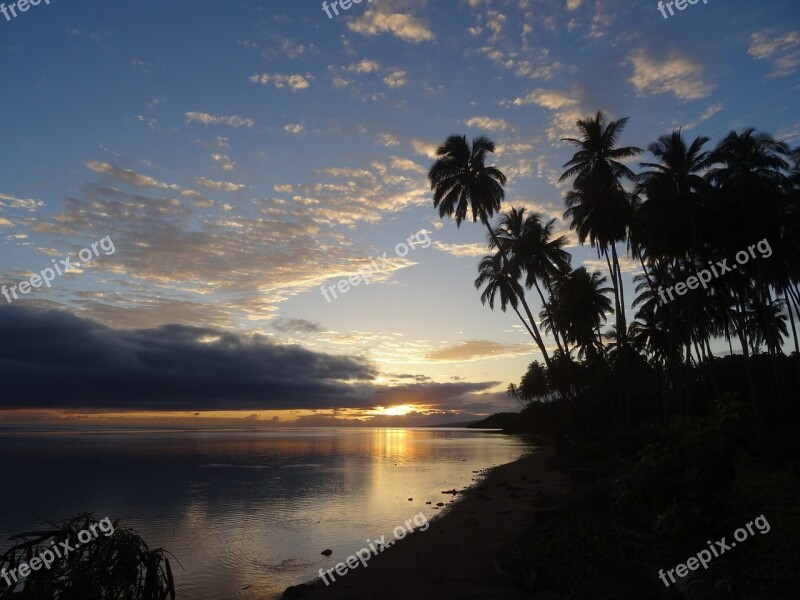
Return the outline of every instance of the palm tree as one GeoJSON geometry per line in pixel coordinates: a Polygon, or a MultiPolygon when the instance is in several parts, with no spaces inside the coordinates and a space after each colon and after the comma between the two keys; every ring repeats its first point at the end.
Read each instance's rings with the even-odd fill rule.
{"type": "MultiPolygon", "coordinates": [[[[714,232],[714,247],[730,256],[757,240],[777,236],[781,228],[776,222],[776,215],[780,214],[787,204],[786,190],[788,183],[785,173],[789,168],[790,147],[765,133],[750,128],[740,133],[732,131],[720,142],[710,156],[713,165],[706,177],[717,186],[720,203],[719,229],[714,232]]],[[[769,286],[777,281],[767,281],[760,260],[754,260],[738,270],[735,277],[729,277],[736,309],[733,318],[744,356],[751,402],[756,415],[763,416],[757,405],[757,395],[749,350],[747,318],[749,303],[754,302],[760,309],[764,329],[769,327],[766,308],[770,301],[769,286]]]]}
{"type": "Polygon", "coordinates": [[[697,137],[688,147],[679,130],[662,136],[647,149],[659,162],[640,162],[641,167],[649,169],[640,174],[638,180],[638,189],[646,195],[646,199],[638,207],[637,223],[648,234],[641,239],[648,257],[668,260],[687,257],[698,250],[698,227],[704,220],[702,213],[702,202],[708,195],[711,186],[701,174],[709,167],[709,153],[701,150],[710,139],[705,137],[697,137]]]}
{"type": "Polygon", "coordinates": [[[635,147],[617,147],[618,140],[627,122],[627,118],[608,122],[602,112],[598,112],[595,117],[577,121],[577,126],[582,135],[581,139],[563,138],[579,149],[564,166],[567,170],[560,176],[559,181],[574,177],[573,189],[566,197],[567,210],[564,216],[571,218],[571,228],[577,231],[580,244],[584,244],[587,238],[600,255],[604,256],[608,262],[614,294],[615,310],[617,317],[617,330],[622,344],[626,339],[625,307],[619,262],[615,243],[627,240],[627,231],[632,219],[632,203],[622,184],[623,179],[634,181],[636,176],[621,160],[635,156],[642,151],[635,147]]]}
{"type": "Polygon", "coordinates": [[[530,402],[538,398],[553,401],[553,391],[550,386],[547,376],[547,370],[542,364],[537,361],[533,361],[529,366],[527,371],[522,378],[518,390],[520,399],[530,402]]]}
{"type": "MultiPolygon", "coordinates": [[[[507,178],[498,168],[485,165],[487,154],[495,152],[495,143],[483,135],[473,139],[471,147],[465,136],[451,135],[436,151],[437,159],[429,170],[428,177],[433,194],[434,208],[438,208],[440,217],[447,215],[453,217],[458,227],[470,212],[474,222],[479,219],[487,228],[497,248],[504,270],[510,269],[507,258],[494,233],[488,220],[500,209],[504,196],[504,187],[507,178]]],[[[517,296],[525,311],[530,322],[529,330],[548,365],[550,360],[542,338],[523,293],[517,296]]]]}
{"type": "Polygon", "coordinates": [[[786,318],[783,313],[784,305],[784,300],[775,300],[768,303],[763,310],[767,313],[766,328],[757,308],[752,306],[748,312],[748,318],[747,326],[752,342],[751,347],[756,351],[762,344],[766,346],[769,352],[774,354],[778,353],[785,337],[789,336],[786,324],[786,318]]]}
{"type": "Polygon", "coordinates": [[[596,362],[602,356],[602,342],[599,328],[606,320],[606,315],[613,312],[611,301],[606,295],[614,289],[604,286],[608,280],[598,272],[589,273],[583,266],[555,281],[554,286],[554,311],[556,322],[563,324],[564,329],[562,333],[565,340],[579,348],[579,356],[584,355],[592,362],[596,362]]]}
{"type": "Polygon", "coordinates": [[[488,303],[491,310],[494,310],[495,298],[499,296],[501,310],[505,312],[508,306],[512,307],[532,337],[533,333],[528,323],[518,310],[518,303],[520,296],[524,293],[521,286],[516,278],[509,274],[507,270],[502,267],[499,251],[496,255],[486,255],[479,264],[479,277],[473,282],[477,290],[486,285],[480,297],[482,304],[488,303]]]}
{"type": "MultiPolygon", "coordinates": [[[[525,274],[525,284],[528,289],[535,287],[544,309],[548,305],[539,284],[540,280],[552,294],[552,281],[570,269],[570,254],[562,249],[568,241],[563,235],[553,239],[555,218],[545,223],[537,212],[525,216],[525,208],[517,209],[512,207],[507,213],[503,214],[500,224],[494,231],[494,237],[490,239],[490,247],[494,248],[496,239],[508,259],[509,267],[513,276],[518,278],[525,274]]],[[[563,349],[557,327],[552,330],[559,350],[563,349]]]]}

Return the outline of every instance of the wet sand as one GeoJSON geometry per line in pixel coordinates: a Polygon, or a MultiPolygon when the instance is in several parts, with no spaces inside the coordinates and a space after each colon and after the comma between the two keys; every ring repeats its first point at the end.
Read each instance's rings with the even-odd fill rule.
{"type": "Polygon", "coordinates": [[[514,462],[490,470],[485,478],[462,494],[455,496],[458,500],[441,515],[433,519],[425,532],[417,531],[369,560],[368,568],[360,567],[349,571],[327,587],[319,579],[305,589],[283,597],[316,600],[357,600],[378,599],[384,600],[431,599],[456,600],[466,599],[503,600],[530,598],[530,593],[502,581],[495,572],[493,562],[496,554],[514,539],[517,534],[533,523],[537,500],[562,493],[567,489],[567,476],[547,466],[546,460],[554,455],[553,445],[542,444],[537,449],[514,462]]]}

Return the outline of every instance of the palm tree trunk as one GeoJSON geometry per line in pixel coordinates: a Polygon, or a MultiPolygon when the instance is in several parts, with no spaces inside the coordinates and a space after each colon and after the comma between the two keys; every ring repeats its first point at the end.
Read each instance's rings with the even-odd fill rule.
{"type": "Polygon", "coordinates": [[[611,246],[614,270],[613,272],[616,283],[614,286],[618,310],[617,321],[617,340],[621,347],[622,352],[623,366],[622,384],[626,423],[630,425],[632,410],[629,384],[630,378],[627,376],[630,371],[627,340],[627,328],[625,312],[624,290],[623,289],[621,271],[617,254],[615,242],[611,246]]]}
{"type": "Polygon", "coordinates": [[[625,311],[625,306],[624,291],[622,283],[622,276],[616,249],[616,245],[612,243],[611,245],[613,262],[617,279],[617,292],[619,295],[619,303],[621,311],[619,317],[619,321],[621,322],[621,326],[618,325],[618,333],[625,344],[627,341],[627,325],[625,311]]]}
{"type": "MultiPolygon", "coordinates": [[[[542,304],[544,310],[547,310],[547,304],[538,283],[534,279],[534,285],[540,297],[542,304]]],[[[553,334],[558,348],[563,354],[563,348],[560,339],[559,333],[557,327],[553,327],[553,334]]]]}
{"type": "Polygon", "coordinates": [[[792,302],[787,289],[784,287],[784,300],[785,300],[792,330],[795,350],[796,353],[800,354],[800,346],[798,346],[798,337],[795,319],[794,318],[792,302]]]}
{"type": "Polygon", "coordinates": [[[517,308],[517,307],[512,304],[512,307],[517,315],[519,317],[526,329],[534,339],[535,340],[536,338],[534,333],[531,329],[524,317],[522,315],[517,308]]]}
{"type": "Polygon", "coordinates": [[[615,312],[615,317],[617,334],[619,337],[621,331],[620,314],[622,312],[620,307],[618,286],[617,282],[616,273],[608,253],[607,248],[603,248],[603,254],[606,259],[610,276],[611,276],[613,290],[614,294],[615,312]]]}
{"type": "MultiPolygon", "coordinates": [[[[536,343],[540,350],[547,366],[551,367],[551,361],[538,328],[528,305],[523,294],[519,299],[523,306],[527,316],[530,321],[531,327],[529,330],[532,334],[536,343]]],[[[508,270],[509,264],[502,246],[496,236],[494,231],[488,221],[487,214],[483,213],[480,218],[486,226],[495,245],[500,253],[504,268],[508,270]]]]}

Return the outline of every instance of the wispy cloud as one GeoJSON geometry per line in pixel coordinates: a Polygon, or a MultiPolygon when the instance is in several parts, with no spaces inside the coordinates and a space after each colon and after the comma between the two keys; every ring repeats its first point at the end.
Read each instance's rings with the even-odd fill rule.
{"type": "Polygon", "coordinates": [[[305,90],[310,87],[310,83],[313,78],[311,74],[300,75],[300,74],[287,75],[275,73],[271,74],[265,72],[260,74],[256,73],[248,79],[253,83],[264,85],[271,85],[277,89],[289,88],[294,92],[305,90]]]}
{"type": "Polygon", "coordinates": [[[768,78],[784,77],[795,73],[800,67],[800,32],[794,30],[781,36],[772,30],[765,30],[751,34],[750,40],[749,55],[759,60],[768,60],[773,68],[768,78]]]}
{"type": "Polygon", "coordinates": [[[348,28],[354,32],[370,36],[375,36],[383,34],[390,34],[406,42],[416,43],[433,40],[435,36],[421,21],[410,15],[402,13],[386,13],[375,10],[367,10],[361,17],[348,23],[348,28]]]}
{"type": "Polygon", "coordinates": [[[187,112],[185,116],[187,123],[196,122],[202,123],[208,125],[225,125],[233,127],[251,127],[255,124],[253,120],[249,118],[245,118],[234,115],[224,116],[215,116],[207,113],[199,112],[187,112]]]}
{"type": "Polygon", "coordinates": [[[490,131],[504,131],[509,128],[508,124],[504,119],[500,118],[481,117],[473,117],[465,121],[465,123],[468,127],[482,129],[490,131]]]}
{"type": "Polygon", "coordinates": [[[469,340],[456,345],[429,352],[426,356],[427,360],[446,362],[465,362],[485,359],[509,357],[527,354],[531,353],[531,346],[526,344],[504,344],[488,340],[469,340]]]}
{"type": "Polygon", "coordinates": [[[635,71],[629,80],[634,86],[640,95],[671,93],[681,100],[695,100],[708,97],[715,86],[703,80],[703,69],[697,61],[697,57],[687,58],[675,56],[660,61],[648,55],[642,51],[638,51],[630,56],[630,61],[633,65],[635,71]]]}

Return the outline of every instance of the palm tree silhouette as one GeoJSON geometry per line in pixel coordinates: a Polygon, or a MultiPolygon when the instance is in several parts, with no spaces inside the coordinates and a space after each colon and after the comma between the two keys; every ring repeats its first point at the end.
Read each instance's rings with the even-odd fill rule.
{"type": "Polygon", "coordinates": [[[554,284],[554,296],[552,308],[555,314],[556,322],[563,324],[565,340],[579,348],[579,356],[585,356],[592,362],[597,362],[602,354],[602,338],[599,327],[606,321],[606,315],[614,312],[607,294],[613,289],[605,286],[607,279],[598,272],[589,273],[583,266],[560,278],[554,284]]]}
{"type": "Polygon", "coordinates": [[[518,310],[518,304],[520,297],[524,295],[524,291],[516,278],[509,274],[508,270],[502,267],[500,252],[493,255],[486,255],[479,264],[479,275],[473,283],[478,290],[485,285],[480,297],[481,301],[484,305],[488,302],[490,309],[494,310],[495,300],[498,295],[501,309],[504,313],[509,305],[511,306],[529,332],[534,335],[528,323],[518,310]]]}
{"type": "Polygon", "coordinates": [[[579,149],[564,166],[567,170],[560,177],[559,182],[574,177],[573,190],[566,195],[567,210],[564,216],[571,219],[571,228],[578,232],[579,243],[584,244],[588,237],[591,244],[608,262],[614,294],[618,336],[622,344],[626,339],[625,306],[619,262],[615,243],[627,240],[627,231],[632,219],[632,203],[622,184],[624,178],[634,182],[637,176],[621,160],[633,157],[642,151],[635,146],[618,147],[617,142],[627,122],[627,117],[609,123],[601,111],[592,118],[580,120],[576,124],[582,135],[581,139],[563,138],[579,149]]]}
{"type": "MultiPolygon", "coordinates": [[[[505,194],[504,187],[507,178],[498,168],[485,165],[487,156],[495,151],[495,143],[485,136],[474,138],[471,147],[465,136],[451,135],[436,151],[437,159],[429,170],[428,177],[433,194],[434,208],[438,208],[440,217],[447,215],[454,218],[457,226],[471,213],[473,222],[480,220],[486,227],[498,250],[502,268],[511,272],[508,260],[489,222],[494,213],[499,211],[505,194]]],[[[526,326],[540,350],[546,363],[549,364],[550,359],[535,320],[522,292],[515,296],[525,311],[531,326],[526,326]]]]}
{"type": "MultiPolygon", "coordinates": [[[[517,279],[525,275],[525,286],[529,289],[535,286],[544,310],[548,304],[538,283],[543,282],[552,295],[552,282],[570,269],[570,255],[562,248],[568,243],[564,235],[554,239],[555,218],[545,223],[537,212],[525,216],[525,208],[517,209],[512,207],[508,212],[504,214],[490,241],[490,247],[495,248],[495,239],[500,243],[500,247],[508,258],[509,268],[512,276],[517,279]]],[[[559,350],[563,350],[558,328],[549,329],[553,334],[559,350]]]]}
{"type": "Polygon", "coordinates": [[[647,234],[642,240],[646,255],[655,258],[667,259],[684,258],[698,251],[698,225],[705,221],[703,202],[710,193],[710,184],[702,175],[709,165],[709,152],[702,152],[702,146],[710,140],[705,137],[697,137],[688,147],[679,130],[662,136],[647,149],[659,162],[640,162],[641,167],[649,169],[638,176],[638,189],[646,194],[646,200],[637,207],[637,223],[647,234]]]}

